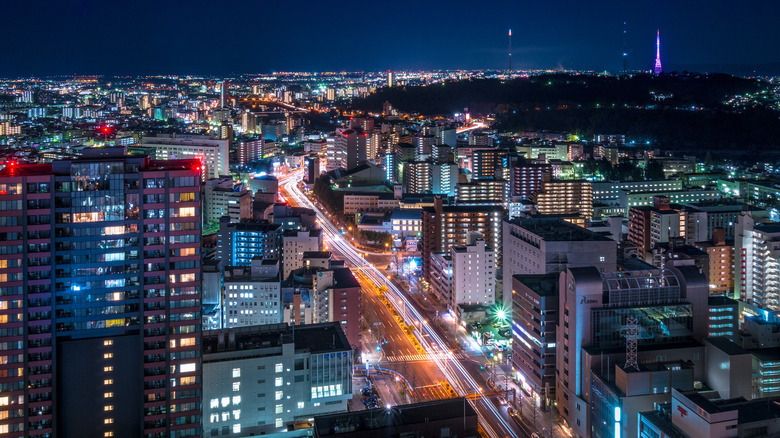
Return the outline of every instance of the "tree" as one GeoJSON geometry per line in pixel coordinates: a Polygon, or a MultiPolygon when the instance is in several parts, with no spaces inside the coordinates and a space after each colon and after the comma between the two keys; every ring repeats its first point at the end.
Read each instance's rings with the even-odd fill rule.
{"type": "Polygon", "coordinates": [[[649,161],[645,169],[645,180],[661,180],[665,179],[664,170],[663,164],[657,160],[649,160],[649,161]]]}

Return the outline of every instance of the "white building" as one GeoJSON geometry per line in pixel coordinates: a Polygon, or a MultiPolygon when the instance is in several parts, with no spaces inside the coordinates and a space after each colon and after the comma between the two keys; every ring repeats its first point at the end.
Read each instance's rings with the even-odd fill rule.
{"type": "Polygon", "coordinates": [[[489,306],[494,304],[496,296],[495,289],[495,252],[487,246],[481,238],[470,236],[469,241],[466,246],[451,246],[450,251],[452,262],[452,290],[450,307],[454,308],[460,304],[489,306]]]}
{"type": "Polygon", "coordinates": [[[276,324],[282,322],[282,307],[281,284],[279,277],[279,265],[277,260],[260,259],[252,259],[251,266],[230,266],[225,268],[224,288],[225,288],[224,308],[225,328],[271,324],[276,324]]]}
{"type": "Polygon", "coordinates": [[[217,223],[222,216],[229,216],[232,222],[238,222],[242,219],[252,219],[252,197],[250,192],[243,184],[239,185],[235,185],[232,177],[226,176],[221,177],[209,179],[204,183],[203,190],[203,219],[204,223],[217,223]]]}
{"type": "Polygon", "coordinates": [[[303,267],[303,256],[305,252],[321,251],[322,247],[322,232],[318,229],[312,230],[289,230],[284,233],[282,237],[282,265],[283,271],[282,278],[286,279],[293,270],[303,267]]]}
{"type": "Polygon", "coordinates": [[[503,267],[503,306],[508,309],[512,307],[512,276],[520,274],[543,274],[560,272],[568,268],[594,266],[600,271],[616,271],[617,255],[617,242],[599,234],[556,218],[518,218],[503,222],[503,246],[504,250],[503,267]]]}
{"type": "Polygon", "coordinates": [[[735,231],[735,296],[746,302],[762,309],[780,313],[780,224],[757,224],[751,214],[741,214],[738,219],[735,231]]]}
{"type": "Polygon", "coordinates": [[[245,327],[204,332],[201,338],[203,349],[202,368],[203,376],[203,436],[220,436],[241,437],[276,433],[291,430],[294,422],[325,413],[345,411],[352,396],[352,349],[338,323],[290,326],[285,324],[245,327]]]}
{"type": "Polygon", "coordinates": [[[201,159],[206,167],[204,175],[213,178],[229,174],[229,139],[221,140],[202,135],[178,134],[158,134],[153,137],[143,137],[140,146],[155,150],[155,157],[162,160],[175,159],[201,159]]]}

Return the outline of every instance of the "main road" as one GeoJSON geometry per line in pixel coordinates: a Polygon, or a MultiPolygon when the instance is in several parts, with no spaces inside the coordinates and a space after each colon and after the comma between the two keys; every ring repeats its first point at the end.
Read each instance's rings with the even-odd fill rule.
{"type": "Polygon", "coordinates": [[[303,171],[296,171],[280,179],[279,184],[288,197],[298,205],[315,210],[325,239],[329,244],[329,250],[340,256],[355,269],[377,286],[386,288],[385,296],[407,325],[414,328],[414,335],[449,383],[459,395],[466,396],[479,416],[480,424],[487,435],[494,438],[509,437],[526,437],[531,435],[520,427],[496,401],[487,395],[490,391],[486,384],[483,373],[479,372],[478,366],[469,366],[471,362],[461,360],[455,344],[437,325],[430,322],[417,302],[370,263],[363,258],[361,251],[357,249],[341,234],[341,230],[332,223],[325,214],[300,191],[298,184],[303,175],[303,171]]]}

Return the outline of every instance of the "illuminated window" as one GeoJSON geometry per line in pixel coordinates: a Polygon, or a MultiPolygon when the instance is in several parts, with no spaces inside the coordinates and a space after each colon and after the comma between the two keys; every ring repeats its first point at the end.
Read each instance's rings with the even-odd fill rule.
{"type": "Polygon", "coordinates": [[[283,397],[283,391],[276,391],[275,394],[275,400],[281,400],[283,397]]]}
{"type": "Polygon", "coordinates": [[[182,373],[190,372],[194,372],[196,369],[196,365],[193,363],[187,363],[185,364],[181,364],[179,368],[182,373]]]}
{"type": "Polygon", "coordinates": [[[241,376],[241,369],[239,368],[233,368],[232,371],[232,376],[233,378],[237,378],[241,376]]]}
{"type": "Polygon", "coordinates": [[[104,353],[103,357],[105,358],[103,359],[109,359],[113,358],[113,353],[104,353]]]}
{"type": "Polygon", "coordinates": [[[179,217],[194,217],[195,215],[195,207],[181,207],[183,208],[179,208],[179,217]]]}
{"type": "Polygon", "coordinates": [[[283,379],[282,377],[279,377],[275,378],[275,386],[278,387],[279,387],[283,385],[283,379]]]}
{"type": "Polygon", "coordinates": [[[182,248],[181,247],[179,256],[190,256],[195,255],[195,248],[182,248]]]}
{"type": "Polygon", "coordinates": [[[113,418],[108,418],[104,419],[104,424],[112,424],[114,422],[113,418]]]}
{"type": "Polygon", "coordinates": [[[9,405],[9,397],[7,396],[3,396],[5,397],[0,397],[0,406],[5,406],[9,405]]]}
{"type": "Polygon", "coordinates": [[[191,282],[195,281],[195,275],[194,273],[190,273],[188,274],[181,274],[181,282],[191,282]]]}
{"type": "Polygon", "coordinates": [[[277,364],[275,364],[275,371],[276,373],[280,373],[283,372],[283,364],[279,363],[277,364]]]}
{"type": "Polygon", "coordinates": [[[275,421],[275,427],[279,428],[282,427],[283,423],[281,418],[277,418],[275,421]]]}
{"type": "Polygon", "coordinates": [[[113,384],[113,379],[105,379],[104,381],[104,385],[109,385],[113,384]]]}
{"type": "Polygon", "coordinates": [[[104,407],[104,411],[111,411],[115,408],[114,407],[113,405],[107,405],[105,406],[104,407]]]}
{"type": "Polygon", "coordinates": [[[304,404],[306,403],[303,402],[299,402],[297,403],[297,407],[298,409],[302,409],[304,408],[304,404]]]}
{"type": "Polygon", "coordinates": [[[240,433],[241,431],[241,425],[239,424],[234,424],[232,427],[233,434],[234,433],[240,433]]]}
{"type": "Polygon", "coordinates": [[[233,396],[232,399],[232,403],[233,405],[237,405],[241,403],[241,396],[233,396]]]}
{"type": "Polygon", "coordinates": [[[214,398],[216,399],[210,399],[210,408],[213,409],[218,408],[219,406],[219,399],[214,398]]]}
{"type": "Polygon", "coordinates": [[[106,431],[105,433],[104,431],[104,437],[112,437],[114,436],[114,432],[110,431],[106,431]]]}
{"type": "Polygon", "coordinates": [[[230,403],[230,397],[222,397],[221,400],[221,406],[224,407],[228,406],[230,403]]]}
{"type": "Polygon", "coordinates": [[[240,382],[233,382],[232,385],[233,392],[239,392],[240,390],[240,382]]]}
{"type": "Polygon", "coordinates": [[[280,414],[283,413],[283,404],[277,404],[275,407],[275,412],[276,414],[280,414]]]}
{"type": "Polygon", "coordinates": [[[108,392],[104,393],[104,398],[112,398],[114,396],[113,392],[108,392]]]}

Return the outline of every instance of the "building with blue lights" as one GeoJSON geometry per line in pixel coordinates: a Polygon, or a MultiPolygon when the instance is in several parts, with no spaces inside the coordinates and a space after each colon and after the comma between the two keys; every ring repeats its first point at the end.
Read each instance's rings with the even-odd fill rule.
{"type": "Polygon", "coordinates": [[[0,170],[0,313],[3,322],[0,337],[1,364],[17,364],[10,368],[3,366],[0,393],[0,435],[11,437],[84,436],[141,437],[200,436],[201,365],[200,354],[201,307],[201,165],[199,160],[153,160],[139,156],[128,156],[124,148],[85,149],[81,158],[38,165],[12,165],[0,170]]]}

